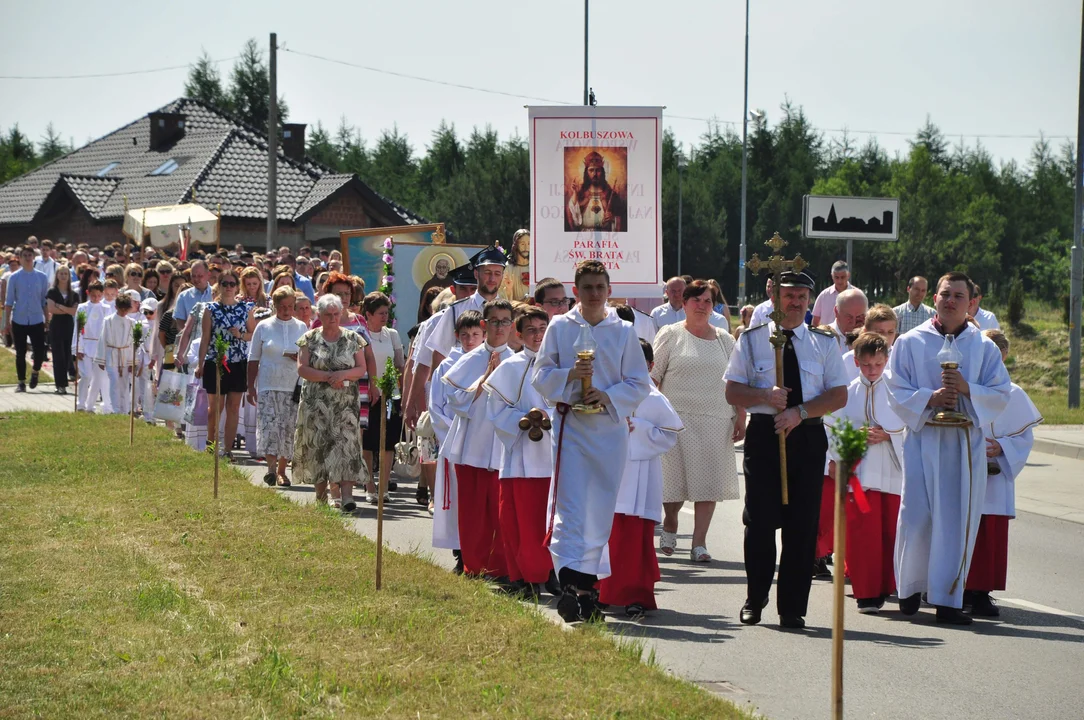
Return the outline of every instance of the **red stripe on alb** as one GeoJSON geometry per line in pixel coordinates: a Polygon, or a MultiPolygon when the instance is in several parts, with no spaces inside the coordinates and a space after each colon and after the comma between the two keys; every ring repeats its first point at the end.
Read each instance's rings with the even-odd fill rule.
{"type": "Polygon", "coordinates": [[[555,455],[554,474],[552,497],[547,530],[543,544],[544,547],[549,547],[553,532],[557,498],[557,493],[560,469],[561,453],[563,442],[563,435],[565,427],[567,421],[566,416],[570,409],[570,405],[563,403],[557,403],[557,412],[561,419],[561,426],[558,435],[558,443],[555,455]]]}
{"type": "Polygon", "coordinates": [[[442,510],[446,511],[450,510],[451,498],[450,486],[451,478],[450,466],[448,461],[445,457],[444,461],[445,481],[443,488],[443,499],[442,510]]]}

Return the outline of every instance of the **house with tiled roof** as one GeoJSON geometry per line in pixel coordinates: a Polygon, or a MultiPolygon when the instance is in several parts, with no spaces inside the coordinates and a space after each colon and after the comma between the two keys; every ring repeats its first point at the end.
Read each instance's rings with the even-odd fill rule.
{"type": "MultiPolygon", "coordinates": [[[[181,98],[79,149],[0,186],[0,245],[18,244],[31,234],[60,241],[101,245],[124,240],[121,232],[125,203],[134,208],[196,202],[214,211],[221,206],[221,245],[228,248],[240,243],[255,250],[266,245],[268,150],[267,135],[198,100],[181,98]]],[[[354,174],[336,173],[305,156],[305,124],[285,124],[277,159],[277,199],[278,237],[274,245],[338,244],[339,230],[424,223],[423,219],[375,192],[354,174]]]]}

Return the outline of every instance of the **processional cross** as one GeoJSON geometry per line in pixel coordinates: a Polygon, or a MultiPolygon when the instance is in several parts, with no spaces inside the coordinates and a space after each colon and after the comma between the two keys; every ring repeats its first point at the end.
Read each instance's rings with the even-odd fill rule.
{"type": "MultiPolygon", "coordinates": [[[[769,341],[775,350],[776,387],[783,387],[783,366],[782,353],[787,340],[782,331],[780,324],[786,314],[781,310],[780,293],[781,276],[785,272],[801,272],[809,265],[798,253],[792,260],[786,260],[779,252],[787,243],[777,231],[765,244],[775,253],[766,260],[761,260],[755,252],[746,265],[755,275],[767,270],[773,281],[772,299],[773,303],[773,312],[769,315],[776,325],[769,341]]],[[[780,467],[780,474],[782,486],[782,504],[786,505],[790,502],[788,498],[786,436],[780,432],[779,437],[780,467]]]]}

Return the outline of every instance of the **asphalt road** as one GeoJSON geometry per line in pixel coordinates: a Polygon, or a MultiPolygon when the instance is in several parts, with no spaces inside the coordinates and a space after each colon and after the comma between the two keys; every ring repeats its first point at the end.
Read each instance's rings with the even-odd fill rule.
{"type": "MultiPolygon", "coordinates": [[[[850,718],[1084,718],[1084,525],[1022,512],[1010,526],[1009,590],[998,594],[1002,613],[1000,621],[978,621],[968,629],[935,625],[932,608],[923,608],[916,620],[902,617],[891,601],[879,616],[859,615],[848,597],[845,624],[845,714],[850,718]]],[[[774,594],[760,626],[742,627],[737,618],[746,593],[741,551],[741,502],[733,501],[718,505],[707,543],[715,559],[710,565],[693,565],[688,559],[692,518],[691,510],[681,515],[678,552],[671,558],[660,557],[663,581],[656,587],[660,609],[636,624],[611,615],[606,622],[617,632],[646,639],[663,668],[772,718],[816,718],[830,715],[831,581],[814,580],[805,632],[780,630],[774,611],[774,594]]],[[[396,492],[386,509],[384,535],[393,550],[416,552],[447,568],[453,566],[450,552],[431,549],[429,513],[414,503],[412,484],[396,492]]],[[[375,507],[363,506],[352,521],[357,531],[375,538],[375,507]]],[[[301,502],[312,501],[312,487],[304,486],[282,491],[301,502]]],[[[1036,470],[1051,458],[1034,454],[1036,470]]],[[[1068,466],[1084,475],[1084,462],[1068,466]]],[[[551,606],[542,610],[557,618],[551,606]]]]}

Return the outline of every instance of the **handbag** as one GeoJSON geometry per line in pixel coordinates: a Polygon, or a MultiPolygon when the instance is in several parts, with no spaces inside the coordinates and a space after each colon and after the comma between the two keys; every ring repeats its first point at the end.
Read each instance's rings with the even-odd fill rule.
{"type": "Polygon", "coordinates": [[[400,436],[400,440],[395,446],[395,459],[393,467],[393,471],[398,477],[414,479],[420,477],[420,460],[418,448],[415,440],[404,425],[400,436]]]}
{"type": "Polygon", "coordinates": [[[414,432],[418,438],[429,439],[435,440],[436,436],[429,411],[423,411],[419,417],[414,432]]]}
{"type": "Polygon", "coordinates": [[[208,397],[201,383],[197,381],[186,386],[184,421],[190,427],[206,426],[208,422],[208,397]]]}
{"type": "Polygon", "coordinates": [[[153,412],[155,418],[173,422],[181,422],[185,413],[186,387],[187,378],[183,374],[168,370],[163,370],[159,383],[153,412]]]}
{"type": "Polygon", "coordinates": [[[299,404],[301,396],[302,386],[303,379],[299,377],[292,393],[291,400],[294,404],[299,404]]]}

